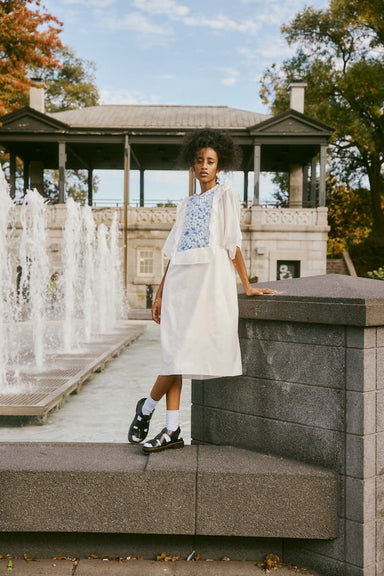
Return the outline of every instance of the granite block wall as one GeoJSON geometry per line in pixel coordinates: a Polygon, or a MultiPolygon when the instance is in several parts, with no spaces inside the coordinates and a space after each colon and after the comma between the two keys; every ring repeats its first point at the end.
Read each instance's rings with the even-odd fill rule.
{"type": "Polygon", "coordinates": [[[319,465],[337,472],[339,480],[339,534],[335,540],[290,539],[284,542],[284,559],[312,567],[327,576],[384,576],[384,287],[383,282],[335,275],[271,283],[280,292],[275,296],[248,299],[240,294],[240,315],[239,332],[243,362],[242,377],[193,382],[192,401],[192,442],[232,445],[319,465]]]}

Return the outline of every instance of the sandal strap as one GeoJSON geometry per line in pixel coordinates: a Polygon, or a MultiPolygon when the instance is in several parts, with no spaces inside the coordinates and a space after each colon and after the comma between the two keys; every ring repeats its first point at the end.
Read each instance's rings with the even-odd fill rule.
{"type": "Polygon", "coordinates": [[[180,427],[175,431],[171,431],[166,428],[165,427],[162,431],[151,440],[145,443],[144,446],[153,447],[159,447],[164,446],[173,442],[177,441],[180,433],[180,427]]]}

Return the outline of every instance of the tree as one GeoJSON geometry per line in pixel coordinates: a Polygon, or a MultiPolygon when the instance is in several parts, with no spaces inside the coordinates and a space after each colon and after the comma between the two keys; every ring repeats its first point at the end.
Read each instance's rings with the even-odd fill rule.
{"type": "Polygon", "coordinates": [[[306,98],[306,113],[334,127],[335,133],[330,145],[330,160],[332,172],[347,186],[360,187],[365,178],[369,181],[370,202],[372,213],[372,235],[379,245],[384,243],[384,215],[383,210],[384,188],[383,168],[384,160],[384,61],[383,57],[384,37],[383,0],[331,0],[327,10],[316,10],[310,7],[297,14],[291,23],[283,27],[282,31],[289,44],[297,46],[296,54],[279,66],[273,65],[265,73],[262,80],[261,95],[265,103],[270,103],[273,112],[279,112],[290,107],[287,99],[288,85],[298,76],[308,83],[306,98]]]}
{"type": "Polygon", "coordinates": [[[328,236],[328,252],[332,255],[337,255],[354,245],[364,241],[369,235],[372,228],[372,220],[369,190],[362,188],[356,190],[339,183],[337,178],[329,173],[327,177],[326,189],[327,193],[328,221],[331,229],[328,236]]]}
{"type": "Polygon", "coordinates": [[[40,9],[41,0],[2,0],[0,4],[0,115],[21,107],[27,103],[28,90],[31,84],[30,76],[32,71],[57,68],[61,65],[56,53],[62,46],[59,36],[62,29],[62,23],[54,16],[40,9]]]}
{"type": "Polygon", "coordinates": [[[54,112],[97,105],[99,101],[99,93],[96,85],[94,76],[95,66],[93,62],[80,58],[76,56],[74,50],[67,46],[63,46],[56,54],[60,62],[60,68],[56,69],[48,69],[44,70],[41,76],[47,88],[45,103],[48,112],[54,112]]]}
{"type": "MultiPolygon", "coordinates": [[[[61,66],[57,69],[46,69],[41,76],[46,86],[46,93],[45,104],[48,112],[54,112],[97,105],[99,101],[99,94],[94,77],[95,63],[76,57],[74,50],[67,46],[63,46],[57,53],[61,66]]],[[[66,170],[66,193],[82,204],[86,204],[88,189],[88,174],[86,170],[66,170]]],[[[53,202],[58,202],[58,170],[45,171],[45,194],[53,202]]],[[[94,175],[92,184],[94,193],[97,193],[100,179],[94,175]]]]}

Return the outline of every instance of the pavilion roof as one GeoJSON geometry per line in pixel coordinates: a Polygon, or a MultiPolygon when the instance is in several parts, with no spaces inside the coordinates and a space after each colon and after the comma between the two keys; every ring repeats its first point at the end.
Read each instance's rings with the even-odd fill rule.
{"type": "Polygon", "coordinates": [[[179,130],[209,127],[220,129],[242,129],[253,126],[272,117],[268,115],[224,106],[191,106],[169,105],[100,105],[91,107],[46,114],[52,118],[63,122],[72,127],[81,127],[88,128],[97,127],[102,128],[159,129],[175,129],[179,130]]]}

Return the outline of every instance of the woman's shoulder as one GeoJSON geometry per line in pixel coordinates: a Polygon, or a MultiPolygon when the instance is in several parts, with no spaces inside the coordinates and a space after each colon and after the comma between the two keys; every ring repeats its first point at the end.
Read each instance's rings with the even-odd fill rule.
{"type": "Polygon", "coordinates": [[[225,184],[220,184],[218,192],[221,197],[226,200],[234,201],[239,202],[239,198],[237,193],[235,189],[229,184],[227,183],[223,183],[225,184]]]}

